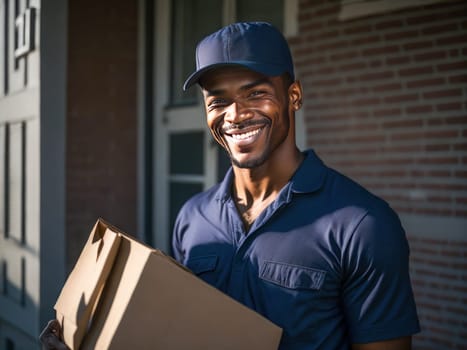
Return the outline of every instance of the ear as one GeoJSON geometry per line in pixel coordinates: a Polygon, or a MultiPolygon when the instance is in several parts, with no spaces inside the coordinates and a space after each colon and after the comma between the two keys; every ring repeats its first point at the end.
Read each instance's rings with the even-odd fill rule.
{"type": "Polygon", "coordinates": [[[288,89],[289,103],[290,108],[294,111],[296,111],[300,109],[302,105],[302,90],[301,83],[297,80],[290,85],[288,89]]]}

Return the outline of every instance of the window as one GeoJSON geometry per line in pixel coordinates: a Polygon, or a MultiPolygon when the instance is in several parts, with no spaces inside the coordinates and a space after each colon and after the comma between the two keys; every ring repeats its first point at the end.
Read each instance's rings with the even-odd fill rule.
{"type": "Polygon", "coordinates": [[[286,8],[283,0],[226,0],[222,1],[216,0],[174,0],[172,9],[173,17],[171,60],[170,106],[192,105],[197,103],[197,89],[190,89],[186,92],[182,92],[182,86],[185,80],[195,69],[195,63],[194,56],[196,45],[202,38],[218,29],[227,23],[238,21],[268,21],[280,29],[284,29],[284,14],[291,5],[296,3],[289,0],[286,8]]]}

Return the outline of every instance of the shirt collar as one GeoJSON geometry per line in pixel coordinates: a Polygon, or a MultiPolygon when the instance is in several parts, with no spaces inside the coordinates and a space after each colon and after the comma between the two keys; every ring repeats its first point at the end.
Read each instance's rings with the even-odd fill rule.
{"type": "Polygon", "coordinates": [[[326,175],[326,167],[322,161],[315,153],[313,150],[308,150],[303,153],[305,158],[293,176],[290,182],[291,186],[291,190],[296,193],[310,193],[316,191],[321,188],[324,182],[326,175]]]}
{"type": "MultiPolygon", "coordinates": [[[[318,190],[323,185],[326,175],[326,167],[320,158],[319,158],[312,149],[303,152],[305,157],[288,184],[285,186],[295,193],[311,193],[318,190]]],[[[231,196],[231,187],[234,175],[232,167],[230,167],[227,172],[217,191],[216,199],[226,202],[231,196]]]]}

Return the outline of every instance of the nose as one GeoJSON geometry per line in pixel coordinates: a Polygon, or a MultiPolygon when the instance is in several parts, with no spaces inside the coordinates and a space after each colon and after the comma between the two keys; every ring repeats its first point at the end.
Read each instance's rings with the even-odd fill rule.
{"type": "Polygon", "coordinates": [[[226,121],[233,124],[238,124],[253,117],[253,112],[248,107],[241,103],[237,101],[233,101],[229,106],[226,111],[225,117],[225,121],[226,121]]]}

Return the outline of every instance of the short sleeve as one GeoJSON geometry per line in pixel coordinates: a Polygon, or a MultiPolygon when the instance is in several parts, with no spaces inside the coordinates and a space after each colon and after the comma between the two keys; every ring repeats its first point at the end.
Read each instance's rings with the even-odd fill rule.
{"type": "Polygon", "coordinates": [[[187,211],[186,208],[189,203],[185,203],[182,207],[177,215],[174,225],[171,242],[172,248],[172,255],[178,262],[183,264],[185,256],[184,250],[182,244],[182,238],[186,229],[187,225],[186,216],[187,211]]]}
{"type": "Polygon", "coordinates": [[[350,236],[343,252],[344,273],[343,288],[343,305],[352,343],[366,343],[405,336],[417,333],[420,329],[409,274],[409,248],[405,233],[396,214],[387,206],[366,214],[350,236]]]}

